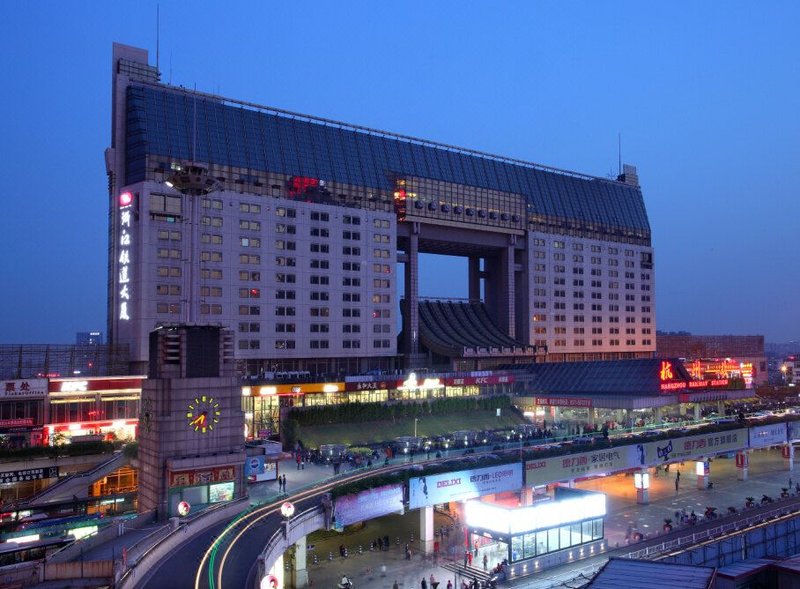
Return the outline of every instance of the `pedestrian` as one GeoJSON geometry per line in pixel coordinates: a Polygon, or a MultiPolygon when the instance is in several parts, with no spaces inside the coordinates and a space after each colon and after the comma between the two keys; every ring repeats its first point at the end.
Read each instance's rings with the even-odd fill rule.
{"type": "Polygon", "coordinates": [[[395,580],[393,584],[392,589],[399,589],[399,586],[397,580],[395,580]]]}
{"type": "Polygon", "coordinates": [[[474,557],[477,558],[478,554],[478,549],[477,542],[474,546],[474,557]]]}
{"type": "Polygon", "coordinates": [[[676,494],[679,490],[679,478],[676,478],[675,481],[675,488],[676,494]]]}
{"type": "Polygon", "coordinates": [[[483,559],[483,567],[485,571],[488,570],[488,558],[487,554],[484,554],[483,559]]]}
{"type": "Polygon", "coordinates": [[[383,542],[381,537],[378,537],[376,543],[378,547],[378,550],[381,551],[383,550],[383,542]]]}
{"type": "Polygon", "coordinates": [[[472,566],[473,555],[471,551],[470,553],[468,550],[467,554],[468,558],[468,562],[469,566],[472,566]]]}
{"type": "Polygon", "coordinates": [[[295,460],[296,458],[296,466],[297,470],[300,470],[301,466],[301,460],[302,460],[300,452],[297,452],[296,455],[295,460]]]}
{"type": "Polygon", "coordinates": [[[679,482],[680,479],[680,475],[681,476],[680,470],[677,470],[676,478],[679,482]]]}
{"type": "Polygon", "coordinates": [[[427,589],[427,582],[425,578],[423,577],[421,581],[421,589],[427,589]]]}
{"type": "Polygon", "coordinates": [[[468,550],[465,550],[463,564],[464,568],[466,568],[469,554],[470,554],[468,550]]]}
{"type": "Polygon", "coordinates": [[[432,572],[429,578],[430,587],[431,589],[435,589],[437,584],[434,576],[432,572]]]}
{"type": "Polygon", "coordinates": [[[452,581],[448,579],[448,580],[447,584],[446,589],[453,589],[452,581]]]}

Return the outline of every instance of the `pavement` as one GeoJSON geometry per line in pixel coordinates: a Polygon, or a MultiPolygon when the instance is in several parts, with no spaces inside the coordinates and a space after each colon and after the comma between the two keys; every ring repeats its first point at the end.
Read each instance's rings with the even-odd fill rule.
{"type": "MultiPolygon", "coordinates": [[[[459,521],[437,510],[434,528],[445,528],[448,533],[441,544],[442,556],[435,558],[415,550],[419,527],[419,513],[414,511],[401,515],[392,515],[369,521],[358,527],[349,527],[343,532],[317,532],[307,537],[307,567],[310,587],[335,587],[344,573],[353,581],[355,588],[391,589],[395,580],[400,588],[420,587],[424,575],[430,589],[430,575],[440,582],[439,589],[445,589],[448,579],[459,589],[462,581],[484,576],[482,561],[485,553],[490,567],[505,556],[496,544],[481,547],[470,568],[463,565],[464,533],[459,521]],[[389,550],[369,549],[373,540],[386,535],[390,538],[389,550]],[[349,549],[347,558],[340,557],[339,548],[343,544],[349,549]],[[412,549],[412,560],[405,559],[406,542],[412,549]]],[[[731,505],[741,512],[744,508],[746,497],[751,496],[759,500],[764,493],[778,499],[783,487],[800,482],[800,470],[787,472],[779,449],[754,451],[751,455],[748,481],[739,481],[733,459],[717,458],[711,462],[710,471],[713,489],[698,489],[693,462],[672,465],[669,472],[651,470],[649,505],[637,505],[632,476],[622,474],[579,481],[576,487],[604,492],[607,496],[605,534],[610,549],[629,546],[629,532],[639,532],[648,540],[663,534],[664,518],[675,519],[674,513],[682,509],[702,516],[707,506],[713,506],[724,516],[731,505]],[[681,474],[677,492],[674,483],[679,470],[681,474]]],[[[587,560],[539,572],[534,576],[511,579],[505,586],[541,589],[558,585],[573,572],[583,567],[587,560]]],[[[291,556],[285,559],[286,571],[292,565],[291,556]]],[[[688,526],[672,521],[676,530],[688,526]]],[[[330,467],[313,467],[329,473],[330,467]]],[[[292,491],[290,472],[287,485],[292,491]]]]}
{"type": "MultiPolygon", "coordinates": [[[[448,579],[459,589],[462,581],[484,576],[482,561],[485,553],[490,567],[504,557],[500,547],[492,544],[481,547],[472,567],[463,567],[464,532],[461,524],[450,515],[436,511],[434,528],[448,532],[440,542],[443,555],[435,558],[416,550],[420,522],[417,510],[401,515],[391,515],[348,528],[343,532],[317,532],[308,536],[307,565],[310,587],[335,587],[344,573],[353,580],[355,588],[391,589],[395,580],[402,589],[420,586],[424,575],[430,588],[430,576],[440,583],[439,589],[445,589],[448,579]],[[388,550],[369,550],[374,539],[387,535],[391,538],[388,550]],[[341,558],[339,548],[343,543],[348,549],[348,558],[341,558]],[[405,559],[405,544],[412,548],[411,560],[405,559]]],[[[710,470],[713,489],[698,489],[693,462],[672,465],[668,473],[651,470],[649,505],[637,505],[633,477],[622,474],[579,481],[577,487],[604,492],[607,496],[607,513],[604,533],[610,548],[627,546],[629,531],[638,531],[648,539],[661,535],[665,517],[674,519],[674,512],[683,509],[701,515],[709,504],[724,514],[730,505],[741,511],[748,496],[760,499],[763,493],[778,498],[782,488],[800,481],[800,471],[787,471],[779,449],[754,451],[751,455],[748,481],[738,481],[733,459],[717,458],[712,461],[710,470]],[[679,469],[681,473],[679,488],[675,491],[675,479],[679,469]]],[[[333,475],[332,466],[308,464],[300,471],[291,459],[279,462],[278,473],[287,475],[287,493],[279,492],[276,480],[249,485],[250,504],[260,504],[289,496],[333,475]]],[[[84,553],[83,560],[120,559],[122,552],[162,528],[154,524],[139,530],[126,530],[125,534],[84,553]]],[[[505,586],[540,589],[555,586],[585,561],[580,561],[510,581],[505,586]]],[[[287,571],[291,563],[291,557],[284,559],[287,571]]]]}

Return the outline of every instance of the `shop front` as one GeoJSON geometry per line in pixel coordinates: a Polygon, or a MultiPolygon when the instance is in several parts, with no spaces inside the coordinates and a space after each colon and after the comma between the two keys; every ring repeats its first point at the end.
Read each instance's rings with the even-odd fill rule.
{"type": "Polygon", "coordinates": [[[0,389],[0,449],[9,449],[40,445],[42,444],[42,427],[44,423],[44,406],[48,388],[46,379],[3,380],[3,385],[0,389]]]}
{"type": "Polygon", "coordinates": [[[534,505],[522,507],[477,500],[466,501],[465,509],[466,521],[473,545],[482,547],[481,551],[501,555],[511,564],[555,554],[564,551],[577,549],[572,558],[577,558],[599,549],[604,536],[604,518],[606,514],[606,498],[604,494],[563,487],[555,487],[553,497],[538,501],[534,505]]]}
{"type": "Polygon", "coordinates": [[[193,513],[210,505],[235,499],[237,495],[236,483],[238,474],[237,467],[231,466],[214,467],[168,472],[169,482],[168,513],[170,517],[187,515],[189,511],[193,513]]]}
{"type": "Polygon", "coordinates": [[[143,376],[125,377],[73,378],[54,378],[49,381],[43,440],[45,444],[69,443],[75,441],[100,440],[132,440],[136,438],[140,409],[140,401],[143,376]]]}

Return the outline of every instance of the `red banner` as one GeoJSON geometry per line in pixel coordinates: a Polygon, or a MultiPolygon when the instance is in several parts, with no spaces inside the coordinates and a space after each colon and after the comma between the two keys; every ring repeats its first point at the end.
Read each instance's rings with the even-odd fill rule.
{"type": "Polygon", "coordinates": [[[50,379],[49,384],[49,392],[73,392],[77,393],[95,391],[108,391],[128,389],[141,389],[144,378],[141,377],[137,378],[90,378],[82,379],[78,378],[62,379],[50,379]]]}
{"type": "Polygon", "coordinates": [[[538,405],[542,405],[562,407],[567,407],[590,408],[593,406],[593,402],[591,398],[580,398],[558,397],[535,397],[535,403],[538,405]]]}
{"type": "Polygon", "coordinates": [[[492,376],[472,377],[449,377],[445,379],[445,384],[449,386],[488,385],[493,384],[509,384],[515,381],[514,376],[510,375],[496,375],[492,376]]]}

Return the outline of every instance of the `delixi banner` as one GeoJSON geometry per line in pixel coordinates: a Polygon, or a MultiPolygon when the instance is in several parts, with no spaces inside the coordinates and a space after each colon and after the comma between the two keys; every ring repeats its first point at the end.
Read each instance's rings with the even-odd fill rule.
{"type": "Polygon", "coordinates": [[[486,495],[502,492],[520,490],[523,485],[521,463],[512,463],[471,470],[444,473],[423,477],[409,479],[409,508],[412,509],[450,502],[476,498],[486,495]]]}

